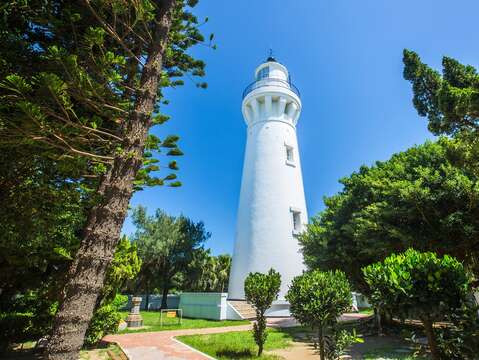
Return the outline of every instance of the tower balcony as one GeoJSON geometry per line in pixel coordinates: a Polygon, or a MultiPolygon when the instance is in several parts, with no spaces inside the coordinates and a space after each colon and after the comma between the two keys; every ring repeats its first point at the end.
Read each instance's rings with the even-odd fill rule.
{"type": "Polygon", "coordinates": [[[270,78],[265,78],[255,81],[247,86],[243,92],[242,98],[243,100],[250,93],[255,90],[259,88],[266,87],[281,87],[289,90],[296,94],[300,99],[300,93],[296,86],[290,81],[283,80],[283,79],[274,78],[268,77],[270,78]]]}

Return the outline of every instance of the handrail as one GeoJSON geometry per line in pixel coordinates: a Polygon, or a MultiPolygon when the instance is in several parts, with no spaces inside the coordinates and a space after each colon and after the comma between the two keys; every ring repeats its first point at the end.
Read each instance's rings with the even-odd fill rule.
{"type": "Polygon", "coordinates": [[[260,80],[255,81],[247,86],[243,92],[242,98],[244,99],[249,93],[258,88],[262,87],[273,86],[277,86],[281,87],[286,88],[292,91],[299,97],[300,97],[300,93],[296,86],[289,81],[281,80],[283,79],[269,78],[265,78],[260,80]]]}

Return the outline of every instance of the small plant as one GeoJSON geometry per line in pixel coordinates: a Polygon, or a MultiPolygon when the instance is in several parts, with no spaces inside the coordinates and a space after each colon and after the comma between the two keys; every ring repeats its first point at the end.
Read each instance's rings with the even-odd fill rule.
{"type": "Polygon", "coordinates": [[[120,310],[128,301],[128,297],[125,295],[116,295],[113,301],[99,307],[95,312],[85,336],[84,346],[92,346],[98,343],[105,335],[117,332],[119,324],[122,318],[120,310]]]}
{"type": "MultiPolygon", "coordinates": [[[[294,278],[286,297],[290,304],[290,310],[292,314],[301,324],[310,326],[318,331],[318,341],[321,360],[332,359],[336,359],[347,346],[353,341],[348,334],[336,328],[337,318],[351,307],[352,301],[350,286],[345,274],[340,271],[333,271],[323,272],[317,270],[308,272],[294,278]]],[[[353,333],[352,337],[357,338],[353,333]]]]}
{"type": "Polygon", "coordinates": [[[281,279],[280,274],[271,268],[267,274],[260,273],[258,272],[249,274],[245,280],[244,287],[246,300],[254,307],[256,314],[256,321],[253,327],[253,334],[255,342],[258,346],[258,356],[261,356],[267,337],[265,312],[278,297],[281,283],[281,279]]]}
{"type": "Polygon", "coordinates": [[[471,289],[470,280],[461,263],[454,258],[446,255],[441,258],[430,252],[422,253],[409,248],[405,253],[397,255],[393,254],[381,262],[373,264],[363,268],[364,277],[371,290],[370,300],[376,305],[380,305],[402,318],[411,317],[419,319],[423,324],[426,333],[431,354],[433,359],[437,360],[441,358],[441,352],[434,328],[434,323],[444,319],[447,314],[457,313],[467,302],[467,295],[471,289]]]}

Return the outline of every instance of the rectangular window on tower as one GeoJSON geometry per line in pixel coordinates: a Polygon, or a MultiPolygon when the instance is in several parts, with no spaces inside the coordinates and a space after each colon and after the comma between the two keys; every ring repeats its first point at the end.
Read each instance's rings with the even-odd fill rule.
{"type": "Polygon", "coordinates": [[[294,161],[294,150],[292,146],[286,145],[285,144],[286,154],[286,164],[291,166],[295,166],[294,161]]]}
{"type": "Polygon", "coordinates": [[[301,219],[301,213],[299,210],[291,208],[292,219],[293,229],[293,235],[297,235],[301,232],[302,228],[301,219]]]}

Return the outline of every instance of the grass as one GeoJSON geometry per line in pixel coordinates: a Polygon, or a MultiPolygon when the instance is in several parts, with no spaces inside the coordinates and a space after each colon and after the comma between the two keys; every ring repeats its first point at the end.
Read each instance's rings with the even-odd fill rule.
{"type": "MultiPolygon", "coordinates": [[[[264,354],[260,357],[256,356],[258,347],[254,342],[251,331],[241,331],[239,332],[234,332],[206,335],[190,335],[177,337],[178,340],[192,347],[217,359],[266,359],[270,360],[279,358],[272,355],[264,354]]],[[[265,345],[265,351],[284,348],[288,347],[292,340],[291,334],[275,329],[268,329],[268,336],[265,345]]]]}
{"type": "MultiPolygon", "coordinates": [[[[160,312],[141,312],[144,327],[136,330],[126,329],[119,332],[120,334],[125,333],[147,332],[186,329],[205,328],[218,327],[244,325],[249,324],[249,321],[245,320],[226,320],[222,321],[202,319],[197,319],[183,318],[181,324],[178,324],[178,318],[165,318],[165,313],[163,319],[163,326],[160,325],[160,312]]],[[[128,316],[128,312],[121,312],[124,319],[128,316]]]]}
{"type": "Polygon", "coordinates": [[[428,358],[414,356],[412,350],[408,352],[408,351],[391,347],[384,347],[386,348],[377,349],[373,351],[369,352],[364,355],[364,360],[375,360],[379,359],[384,360],[424,360],[428,358]]]}
{"type": "Polygon", "coordinates": [[[362,308],[364,309],[360,309],[359,312],[361,314],[372,315],[374,314],[374,310],[371,308],[362,308]]]}

